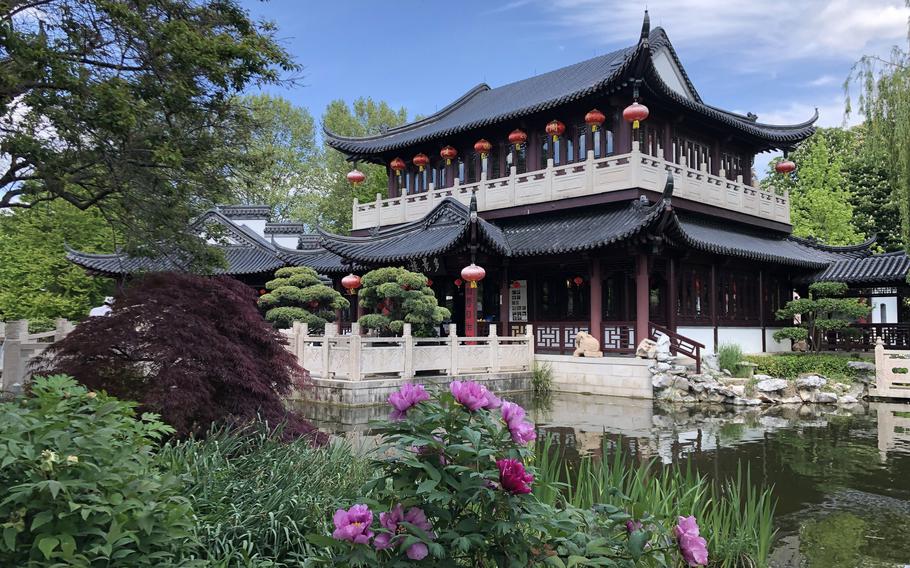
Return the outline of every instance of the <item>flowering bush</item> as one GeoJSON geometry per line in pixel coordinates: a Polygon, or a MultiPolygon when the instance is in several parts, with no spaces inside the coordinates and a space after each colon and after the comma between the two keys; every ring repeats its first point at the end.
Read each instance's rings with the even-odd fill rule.
{"type": "Polygon", "coordinates": [[[694,517],[680,518],[678,527],[666,527],[647,514],[631,515],[616,505],[601,505],[585,510],[568,506],[554,507],[540,502],[533,493],[538,486],[529,442],[535,438],[534,426],[525,421],[525,411],[517,404],[501,400],[479,383],[453,381],[448,390],[430,395],[421,385],[406,385],[388,398],[392,409],[390,420],[377,427],[385,443],[375,464],[377,476],[365,485],[352,507],[335,511],[330,535],[308,535],[311,543],[325,547],[325,555],[315,561],[328,565],[379,566],[564,566],[581,565],[612,566],[679,566],[683,561],[694,567],[707,562],[707,553],[694,517]]]}

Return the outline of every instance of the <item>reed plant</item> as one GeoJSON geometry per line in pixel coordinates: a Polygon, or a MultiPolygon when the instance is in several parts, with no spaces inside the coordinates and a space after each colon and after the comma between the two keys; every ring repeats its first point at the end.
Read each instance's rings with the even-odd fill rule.
{"type": "Polygon", "coordinates": [[[185,494],[192,503],[196,517],[194,535],[198,545],[196,556],[210,566],[271,567],[296,566],[315,551],[304,536],[321,528],[326,518],[326,513],[345,503],[371,475],[368,460],[356,454],[347,442],[337,440],[325,447],[314,447],[305,440],[281,441],[280,432],[270,433],[263,425],[241,429],[212,431],[203,441],[194,439],[166,444],[159,452],[157,458],[161,466],[181,476],[185,485],[185,494]]]}
{"type": "Polygon", "coordinates": [[[590,455],[581,457],[576,463],[568,463],[562,450],[547,436],[536,445],[535,460],[540,484],[548,490],[534,492],[545,503],[556,506],[569,505],[585,509],[601,505],[620,507],[637,519],[649,515],[670,525],[675,524],[678,515],[694,515],[702,528],[711,554],[711,566],[721,568],[748,567],[766,567],[776,531],[772,524],[776,504],[770,488],[758,488],[753,484],[749,470],[738,467],[736,476],[725,480],[710,480],[693,470],[690,465],[663,466],[654,460],[634,464],[623,451],[613,450],[604,442],[601,460],[590,455]]]}

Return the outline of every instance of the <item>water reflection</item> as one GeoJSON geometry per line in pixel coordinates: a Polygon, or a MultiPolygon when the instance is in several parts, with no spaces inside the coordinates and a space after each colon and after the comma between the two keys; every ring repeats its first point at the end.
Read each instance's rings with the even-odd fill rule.
{"type": "MultiPolygon", "coordinates": [[[[602,447],[618,449],[639,460],[656,459],[665,464],[687,463],[714,479],[735,474],[738,464],[749,465],[753,478],[773,487],[778,500],[777,523],[780,531],[772,559],[775,567],[834,568],[910,566],[910,404],[875,403],[838,407],[813,406],[730,409],[721,406],[663,407],[645,401],[617,398],[556,394],[545,407],[535,407],[528,397],[512,397],[532,410],[530,414],[540,431],[549,432],[564,447],[568,460],[587,453],[599,454],[602,447]]],[[[322,428],[346,435],[359,444],[370,446],[376,442],[368,428],[369,421],[387,416],[387,407],[348,409],[318,407],[305,409],[322,428]]]]}

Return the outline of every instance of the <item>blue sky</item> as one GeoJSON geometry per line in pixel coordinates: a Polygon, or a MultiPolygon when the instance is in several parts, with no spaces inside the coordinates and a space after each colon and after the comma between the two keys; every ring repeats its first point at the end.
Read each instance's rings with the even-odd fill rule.
{"type": "MultiPolygon", "coordinates": [[[[367,96],[409,109],[409,115],[432,113],[483,81],[495,87],[635,43],[640,29],[645,2],[604,0],[515,0],[502,2],[364,1],[305,2],[296,0],[241,0],[254,18],[275,21],[281,42],[305,68],[300,86],[268,89],[307,109],[318,118],[330,100],[367,96]]],[[[651,0],[648,4],[653,26],[663,25],[704,101],[727,109],[758,114],[761,122],[788,123],[805,121],[818,106],[821,126],[840,125],[843,120],[843,81],[855,60],[863,54],[886,55],[893,44],[906,45],[909,10],[902,0],[651,0]]],[[[770,155],[755,164],[760,173],[770,155]]]]}

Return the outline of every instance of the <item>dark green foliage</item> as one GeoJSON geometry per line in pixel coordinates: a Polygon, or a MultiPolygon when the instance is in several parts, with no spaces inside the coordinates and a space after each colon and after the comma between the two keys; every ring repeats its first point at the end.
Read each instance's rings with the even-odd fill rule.
{"type": "Polygon", "coordinates": [[[755,369],[756,373],[769,375],[773,377],[788,379],[795,379],[805,373],[817,373],[835,381],[850,382],[856,377],[857,372],[848,366],[848,362],[863,359],[855,355],[827,354],[815,354],[809,353],[803,354],[793,353],[791,354],[776,354],[747,356],[746,360],[758,365],[755,369]]]}
{"type": "Polygon", "coordinates": [[[424,275],[401,268],[387,267],[371,271],[363,276],[360,294],[360,305],[371,312],[360,317],[359,322],[362,327],[382,335],[397,335],[402,333],[404,323],[411,323],[413,336],[434,336],[439,323],[450,317],[449,311],[445,308],[438,306],[433,290],[427,285],[427,279],[424,275]]]}
{"type": "Polygon", "coordinates": [[[275,272],[276,278],[266,283],[266,288],[270,292],[261,296],[258,301],[259,308],[265,310],[265,318],[278,329],[291,328],[294,321],[307,322],[310,331],[319,334],[323,333],[326,323],[335,321],[335,310],[346,309],[351,305],[339,292],[322,283],[314,270],[307,267],[284,267],[275,272]]]}
{"type": "Polygon", "coordinates": [[[11,567],[78,566],[106,567],[177,566],[181,549],[188,546],[192,523],[192,509],[176,476],[155,466],[152,450],[161,437],[174,431],[151,413],[136,419],[133,403],[121,402],[102,393],[89,392],[67,376],[35,378],[30,393],[0,407],[0,525],[4,537],[0,541],[0,565],[11,567]]]}
{"type": "Polygon", "coordinates": [[[195,514],[194,536],[200,547],[200,557],[212,566],[242,566],[297,567],[301,559],[315,552],[304,536],[321,529],[327,511],[332,511],[357,490],[372,474],[368,459],[356,455],[349,444],[340,441],[318,449],[302,440],[285,442],[259,424],[238,430],[222,430],[210,433],[203,441],[193,439],[165,445],[158,453],[157,464],[184,479],[185,493],[193,505],[195,514]]]}
{"type": "Polygon", "coordinates": [[[867,316],[872,309],[855,298],[842,298],[849,288],[846,284],[838,282],[817,282],[809,285],[809,297],[796,299],[787,303],[785,307],[777,311],[776,317],[781,320],[793,321],[795,317],[800,317],[801,324],[797,327],[805,332],[798,331],[792,327],[776,331],[773,338],[777,341],[785,339],[807,339],[811,348],[816,352],[820,351],[825,334],[835,331],[844,331],[858,318],[867,316]]]}
{"type": "Polygon", "coordinates": [[[198,254],[210,263],[203,241],[184,231],[191,218],[228,195],[228,174],[233,164],[243,160],[243,140],[250,134],[248,113],[233,101],[236,95],[250,87],[281,82],[281,74],[298,68],[276,41],[272,24],[253,22],[235,0],[176,0],[13,0],[0,3],[0,116],[16,116],[3,130],[3,153],[7,158],[0,166],[0,207],[27,208],[46,201],[63,200],[80,209],[97,208],[111,221],[130,252],[161,253],[182,250],[189,264],[198,254]]]}

